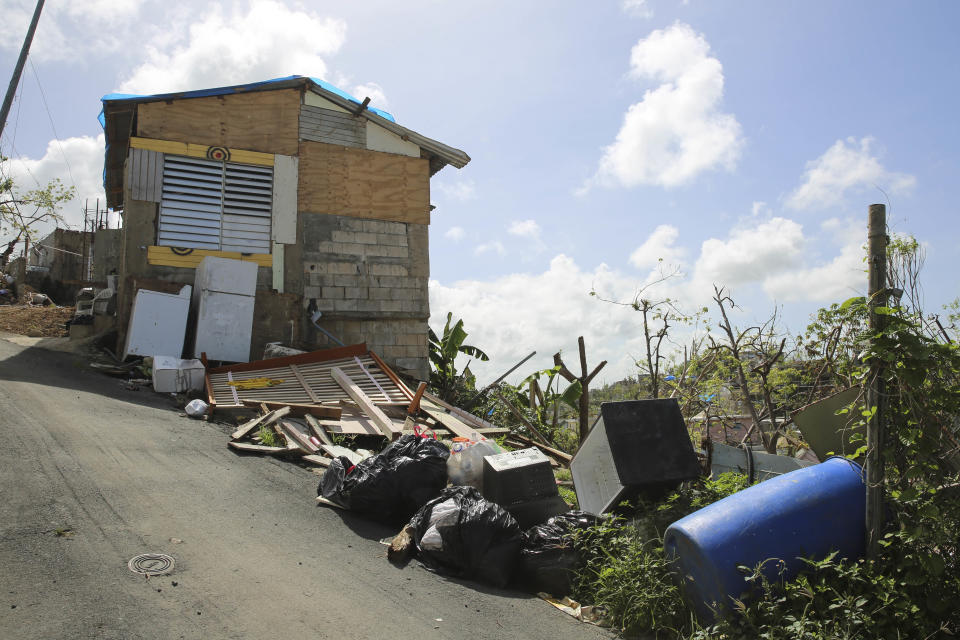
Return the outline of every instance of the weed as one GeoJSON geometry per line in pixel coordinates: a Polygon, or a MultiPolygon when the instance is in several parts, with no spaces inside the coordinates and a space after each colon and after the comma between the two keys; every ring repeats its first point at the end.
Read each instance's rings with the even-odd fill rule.
{"type": "Polygon", "coordinates": [[[257,434],[262,444],[266,446],[279,447],[285,446],[285,444],[280,437],[272,428],[265,426],[261,426],[257,434]]]}

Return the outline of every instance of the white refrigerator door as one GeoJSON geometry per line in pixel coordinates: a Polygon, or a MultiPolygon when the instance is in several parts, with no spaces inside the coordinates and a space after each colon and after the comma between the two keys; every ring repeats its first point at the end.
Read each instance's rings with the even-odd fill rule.
{"type": "Polygon", "coordinates": [[[200,293],[197,314],[196,335],[193,351],[193,357],[198,358],[205,352],[208,359],[235,362],[248,362],[249,358],[255,298],[212,291],[204,291],[200,293]]]}
{"type": "Polygon", "coordinates": [[[190,299],[191,289],[190,285],[185,285],[178,295],[139,289],[134,300],[124,349],[123,358],[132,355],[150,356],[167,355],[179,358],[183,349],[190,299]]]}
{"type": "Polygon", "coordinates": [[[195,297],[202,291],[214,291],[249,296],[255,295],[258,265],[253,262],[208,256],[202,260],[195,273],[195,297]]]}

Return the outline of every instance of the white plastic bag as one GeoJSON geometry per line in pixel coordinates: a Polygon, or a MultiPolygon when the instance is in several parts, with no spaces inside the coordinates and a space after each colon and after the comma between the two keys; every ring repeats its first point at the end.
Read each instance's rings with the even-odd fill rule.
{"type": "Polygon", "coordinates": [[[199,418],[207,413],[209,406],[207,403],[199,399],[194,399],[187,404],[184,409],[188,416],[195,418],[199,418]]]}
{"type": "Polygon", "coordinates": [[[448,474],[451,484],[462,486],[473,486],[482,492],[483,478],[483,460],[485,456],[503,453],[503,449],[494,441],[479,437],[475,440],[455,439],[447,462],[448,474]]]}
{"type": "Polygon", "coordinates": [[[442,549],[442,537],[437,528],[446,525],[457,518],[459,513],[459,507],[455,501],[451,498],[435,506],[431,512],[430,523],[429,527],[421,539],[420,546],[424,549],[434,551],[438,551],[442,549]]]}

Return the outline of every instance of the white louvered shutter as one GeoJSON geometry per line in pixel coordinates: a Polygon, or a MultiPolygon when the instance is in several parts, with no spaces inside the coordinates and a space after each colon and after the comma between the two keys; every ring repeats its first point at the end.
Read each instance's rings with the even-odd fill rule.
{"type": "Polygon", "coordinates": [[[157,245],[253,253],[270,253],[270,231],[273,172],[271,167],[218,162],[200,158],[166,155],[164,159],[163,184],[157,245]]]}

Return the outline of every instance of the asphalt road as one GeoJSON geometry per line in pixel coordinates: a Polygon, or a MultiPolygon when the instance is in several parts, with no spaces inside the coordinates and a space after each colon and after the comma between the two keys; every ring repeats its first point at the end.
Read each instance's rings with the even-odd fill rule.
{"type": "Polygon", "coordinates": [[[447,579],[430,573],[414,561],[401,569],[389,564],[379,540],[394,530],[315,504],[317,476],[296,465],[264,458],[235,455],[227,447],[227,427],[186,418],[168,399],[149,390],[129,391],[118,380],[93,372],[76,356],[18,344],[0,338],[0,639],[267,638],[537,638],[550,639],[610,637],[605,631],[577,622],[530,595],[447,579]],[[177,561],[172,575],[147,579],[128,570],[128,560],[140,553],[167,553],[177,561]]]}

